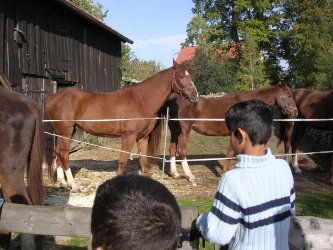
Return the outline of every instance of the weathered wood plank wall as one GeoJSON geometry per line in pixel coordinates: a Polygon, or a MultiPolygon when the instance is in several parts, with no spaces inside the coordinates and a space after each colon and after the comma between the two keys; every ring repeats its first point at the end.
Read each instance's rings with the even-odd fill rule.
{"type": "Polygon", "coordinates": [[[40,0],[0,0],[0,69],[11,83],[18,91],[22,90],[22,84],[25,80],[25,86],[29,92],[39,93],[41,91],[50,91],[53,87],[41,87],[41,79],[48,79],[43,84],[52,84],[54,80],[61,87],[74,85],[87,89],[98,91],[113,91],[118,89],[121,79],[120,65],[121,61],[121,42],[127,42],[118,32],[111,32],[106,28],[82,16],[81,12],[70,9],[63,1],[55,0],[46,1],[40,0]]]}

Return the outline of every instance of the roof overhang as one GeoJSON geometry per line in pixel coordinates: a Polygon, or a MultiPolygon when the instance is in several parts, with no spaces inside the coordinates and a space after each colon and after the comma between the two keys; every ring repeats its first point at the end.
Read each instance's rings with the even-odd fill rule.
{"type": "Polygon", "coordinates": [[[120,40],[125,43],[127,42],[128,43],[133,44],[134,42],[120,33],[109,26],[91,14],[86,11],[82,8],[78,6],[69,0],[53,0],[56,2],[64,6],[70,10],[74,12],[82,17],[98,26],[116,36],[119,37],[120,40]]]}

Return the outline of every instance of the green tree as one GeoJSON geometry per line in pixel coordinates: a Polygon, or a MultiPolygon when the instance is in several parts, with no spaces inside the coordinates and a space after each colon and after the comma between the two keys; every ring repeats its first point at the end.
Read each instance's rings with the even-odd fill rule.
{"type": "Polygon", "coordinates": [[[72,0],[70,1],[81,7],[87,11],[94,16],[103,21],[106,16],[107,16],[108,10],[107,11],[103,11],[103,5],[97,2],[95,3],[94,4],[93,0],[72,0]]]}
{"type": "Polygon", "coordinates": [[[230,58],[227,54],[223,53],[217,53],[217,51],[214,47],[210,46],[201,46],[197,50],[191,66],[191,74],[194,82],[197,88],[199,93],[206,95],[212,93],[225,92],[229,92],[233,91],[233,86],[235,83],[236,78],[235,77],[237,68],[234,60],[230,58]]]}
{"type": "MultiPolygon", "coordinates": [[[[216,48],[229,43],[235,43],[240,53],[241,45],[245,41],[247,29],[251,29],[253,42],[257,44],[258,50],[262,52],[266,74],[271,78],[272,82],[277,82],[283,73],[279,63],[281,55],[279,48],[280,40],[280,31],[279,27],[283,13],[281,9],[283,5],[283,0],[259,0],[255,1],[241,0],[193,0],[195,6],[192,10],[194,16],[188,25],[187,32],[188,36],[183,46],[192,45],[213,44],[216,48]]],[[[239,57],[242,54],[238,53],[239,57]]]]}
{"type": "Polygon", "coordinates": [[[253,39],[253,33],[249,28],[247,33],[246,33],[244,41],[241,48],[241,56],[237,73],[237,81],[234,87],[236,91],[247,91],[266,86],[269,86],[270,81],[269,81],[267,76],[265,72],[264,63],[264,58],[262,54],[259,50],[258,46],[253,39]]]}
{"type": "Polygon", "coordinates": [[[283,42],[283,49],[289,64],[289,76],[293,81],[296,87],[304,87],[320,89],[327,89],[333,87],[332,75],[333,63],[333,2],[330,0],[304,0],[300,1],[296,0],[291,0],[286,2],[285,34],[283,42]]]}
{"type": "Polygon", "coordinates": [[[155,61],[151,60],[141,60],[137,58],[128,45],[122,43],[122,63],[121,67],[122,77],[121,87],[125,87],[142,81],[157,73],[163,69],[163,66],[155,61]]]}

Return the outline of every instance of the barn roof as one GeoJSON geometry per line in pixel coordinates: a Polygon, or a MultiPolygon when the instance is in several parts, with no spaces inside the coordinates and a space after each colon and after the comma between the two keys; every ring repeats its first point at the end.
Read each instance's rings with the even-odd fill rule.
{"type": "Polygon", "coordinates": [[[192,61],[197,49],[200,46],[191,46],[187,47],[183,47],[179,53],[176,59],[177,62],[180,63],[187,63],[192,61]]]}
{"type": "MultiPolygon", "coordinates": [[[[191,63],[194,57],[199,46],[189,46],[187,47],[183,47],[179,53],[176,59],[177,62],[180,63],[191,63]]],[[[237,45],[236,43],[229,43],[228,45],[227,43],[228,49],[225,51],[221,49],[216,49],[215,53],[216,53],[217,56],[223,54],[229,55],[227,56],[231,59],[237,58],[236,57],[238,56],[237,45]]]]}
{"type": "Polygon", "coordinates": [[[82,17],[87,20],[102,28],[107,31],[116,36],[123,42],[125,43],[127,42],[131,44],[133,44],[133,41],[123,35],[114,29],[107,25],[103,22],[91,14],[75,4],[69,0],[53,0],[56,2],[64,6],[69,9],[69,10],[74,12],[82,17]]]}

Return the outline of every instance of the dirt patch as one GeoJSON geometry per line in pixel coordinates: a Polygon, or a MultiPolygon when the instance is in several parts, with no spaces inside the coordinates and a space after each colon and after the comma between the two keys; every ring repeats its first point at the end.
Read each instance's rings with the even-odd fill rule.
{"type": "MultiPolygon", "coordinates": [[[[47,181],[46,188],[46,203],[50,205],[68,205],[88,207],[92,206],[97,187],[106,180],[116,176],[119,153],[106,149],[81,150],[70,155],[70,163],[74,177],[81,189],[81,193],[72,193],[68,190],[60,187],[51,181],[47,181]]],[[[204,162],[190,162],[190,167],[193,174],[196,178],[197,185],[195,187],[187,180],[180,164],[178,164],[178,170],[182,177],[176,180],[169,175],[169,163],[165,164],[164,174],[162,175],[163,166],[161,162],[151,166],[150,171],[151,177],[163,183],[178,198],[188,198],[197,199],[205,197],[214,197],[219,179],[223,173],[221,164],[217,161],[208,161],[204,162]]],[[[294,175],[296,190],[297,193],[333,193],[333,187],[328,184],[329,168],[329,155],[318,155],[310,156],[307,155],[299,157],[299,164],[303,172],[301,175],[294,175]]],[[[140,170],[138,159],[135,155],[132,160],[129,160],[126,170],[131,173],[138,173],[140,170]]],[[[103,139],[103,146],[115,149],[120,149],[120,139],[103,139]]],[[[274,135],[268,144],[274,154],[283,154],[283,145],[276,147],[277,141],[274,135]]],[[[189,153],[188,158],[209,158],[213,156],[222,158],[223,154],[216,155],[214,152],[208,156],[204,153],[193,155],[189,153]]],[[[209,137],[203,137],[198,139],[204,141],[209,137]]],[[[136,152],[134,148],[133,152],[136,152]]]]}

